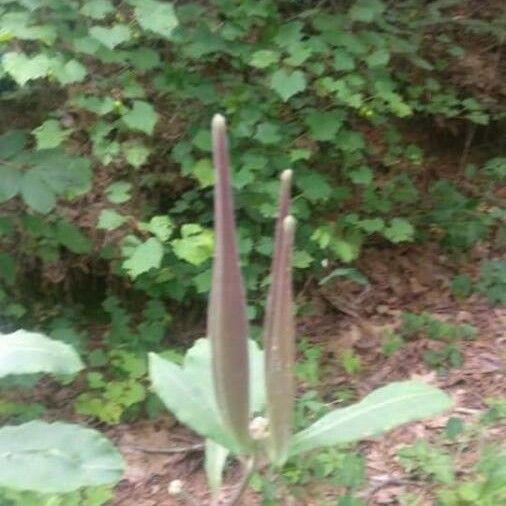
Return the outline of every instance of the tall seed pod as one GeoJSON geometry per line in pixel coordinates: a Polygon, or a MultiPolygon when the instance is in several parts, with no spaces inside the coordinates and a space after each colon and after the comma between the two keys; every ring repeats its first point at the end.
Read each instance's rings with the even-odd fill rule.
{"type": "Polygon", "coordinates": [[[249,421],[249,368],[248,345],[248,325],[246,313],[246,299],[237,250],[233,201],[229,170],[230,166],[225,118],[220,115],[214,115],[212,122],[213,156],[216,175],[214,206],[215,251],[214,256],[211,294],[208,309],[207,331],[211,342],[214,386],[218,405],[224,423],[238,444],[244,448],[249,446],[250,441],[248,429],[249,421]]]}
{"type": "Polygon", "coordinates": [[[292,432],[292,423],[295,388],[293,367],[295,359],[293,299],[292,286],[292,253],[295,229],[295,219],[291,216],[287,216],[290,193],[291,171],[285,171],[282,176],[281,194],[276,233],[275,249],[264,331],[264,343],[265,341],[267,415],[269,423],[269,433],[268,450],[271,461],[280,466],[286,461],[292,432]]]}

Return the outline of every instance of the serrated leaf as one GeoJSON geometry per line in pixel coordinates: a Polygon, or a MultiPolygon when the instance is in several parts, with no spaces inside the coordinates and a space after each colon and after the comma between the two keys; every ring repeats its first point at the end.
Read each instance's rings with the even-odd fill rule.
{"type": "Polygon", "coordinates": [[[132,187],[131,183],[123,181],[119,181],[109,185],[106,189],[107,199],[111,202],[116,204],[120,204],[126,202],[131,198],[130,191],[132,187]]]}
{"type": "Polygon", "coordinates": [[[97,431],[66,423],[48,423],[40,421],[34,421],[24,424],[0,429],[0,486],[20,490],[31,490],[46,493],[60,493],[69,492],[85,487],[116,483],[120,479],[124,469],[123,458],[109,441],[97,431]]]}
{"type": "Polygon", "coordinates": [[[5,202],[9,200],[17,195],[19,191],[21,186],[22,174],[20,171],[8,166],[0,166],[0,203],[5,202]]]}
{"type": "Polygon", "coordinates": [[[361,185],[369,185],[373,181],[374,175],[372,170],[369,167],[363,166],[353,170],[349,171],[348,175],[350,179],[354,184],[361,185]]]}
{"type": "Polygon", "coordinates": [[[54,208],[56,204],[55,194],[51,188],[40,175],[40,174],[32,169],[26,172],[25,173],[21,181],[21,194],[25,204],[35,211],[45,215],[54,208]]]}
{"type": "Polygon", "coordinates": [[[24,86],[28,81],[48,76],[51,69],[51,62],[45,54],[41,54],[37,55],[32,58],[28,57],[23,53],[13,52],[8,52],[3,55],[2,60],[2,64],[5,70],[20,86],[24,86]]]}
{"type": "Polygon", "coordinates": [[[13,129],[0,136],[0,159],[7,160],[23,151],[27,140],[26,134],[22,131],[13,129]]]}
{"type": "Polygon", "coordinates": [[[126,269],[131,278],[134,279],[142,274],[147,272],[154,268],[156,269],[160,267],[163,256],[163,247],[160,241],[156,238],[152,237],[135,248],[131,256],[123,262],[123,268],[126,269]]]}
{"type": "Polygon", "coordinates": [[[59,121],[55,120],[48,120],[32,131],[36,139],[38,150],[56,148],[70,135],[70,131],[61,129],[59,121]]]}
{"type": "Polygon", "coordinates": [[[161,215],[152,217],[147,227],[145,227],[161,241],[163,242],[167,241],[172,233],[174,226],[171,220],[168,216],[161,215]]]}
{"type": "Polygon", "coordinates": [[[436,415],[450,407],[452,403],[450,398],[441,390],[423,383],[415,381],[395,382],[374,391],[358,403],[345,408],[337,409],[324,416],[308,428],[300,432],[294,436],[290,452],[292,456],[321,447],[347,443],[374,436],[390,430],[402,424],[436,415]]]}
{"type": "Polygon", "coordinates": [[[278,62],[280,58],[280,54],[278,52],[270,50],[258,50],[253,53],[249,63],[253,67],[261,69],[266,68],[278,62]]]}
{"type": "Polygon", "coordinates": [[[206,158],[197,161],[192,169],[192,174],[198,181],[201,188],[205,188],[211,186],[214,182],[214,171],[211,160],[206,158]]]}
{"type": "Polygon", "coordinates": [[[299,70],[296,70],[292,72],[288,72],[284,69],[280,69],[272,74],[270,86],[273,90],[277,92],[284,102],[288,101],[293,96],[305,90],[307,85],[305,76],[303,72],[299,70]]]}
{"type": "Polygon", "coordinates": [[[310,112],[305,116],[304,120],[309,127],[311,135],[315,140],[322,141],[329,141],[334,139],[338,131],[341,127],[345,118],[345,113],[342,111],[337,109],[332,111],[314,112],[310,112]]]}
{"type": "Polygon", "coordinates": [[[349,11],[349,17],[354,21],[358,21],[362,22],[369,23],[373,21],[379,17],[386,10],[386,5],[380,0],[357,0],[352,6],[349,11]]]}
{"type": "Polygon", "coordinates": [[[67,85],[72,83],[79,82],[83,81],[87,74],[87,68],[75,59],[71,59],[65,63],[53,65],[52,71],[56,79],[63,85],[67,85]]]}
{"type": "Polygon", "coordinates": [[[388,227],[384,229],[383,233],[385,237],[394,243],[398,243],[413,240],[414,232],[414,227],[406,220],[402,218],[393,218],[390,223],[388,227]]]}
{"type": "Polygon", "coordinates": [[[55,236],[58,242],[74,253],[79,254],[85,254],[91,252],[92,245],[89,239],[74,225],[64,221],[59,221],[55,230],[55,236]]]}
{"type": "Polygon", "coordinates": [[[158,116],[153,106],[149,102],[135,100],[133,103],[132,109],[126,111],[122,117],[123,122],[132,130],[138,130],[150,135],[152,134],[158,118],[158,116]]]}
{"type": "Polygon", "coordinates": [[[86,16],[95,19],[102,19],[109,13],[113,12],[114,8],[113,4],[108,0],[87,0],[83,5],[80,10],[81,13],[86,16]]]}
{"type": "Polygon", "coordinates": [[[113,49],[117,46],[131,39],[131,31],[128,25],[121,24],[117,24],[110,27],[100,26],[92,26],[89,31],[90,35],[109,49],[113,49]]]}
{"type": "Polygon", "coordinates": [[[136,19],[140,26],[146,30],[150,30],[167,39],[170,39],[174,30],[178,25],[178,21],[172,3],[163,3],[159,1],[151,0],[142,0],[136,7],[134,11],[136,19]]]}
{"type": "Polygon", "coordinates": [[[134,167],[137,168],[141,167],[147,160],[151,152],[149,148],[142,144],[138,143],[133,144],[131,143],[124,147],[123,150],[125,155],[126,161],[134,167]]]}
{"type": "Polygon", "coordinates": [[[365,219],[358,222],[359,227],[363,230],[369,233],[379,232],[379,231],[383,230],[385,224],[383,219],[379,218],[374,218],[370,219],[365,219]]]}
{"type": "Polygon", "coordinates": [[[387,65],[390,59],[390,53],[385,49],[379,49],[366,56],[365,61],[368,66],[372,68],[387,65]]]}
{"type": "Polygon", "coordinates": [[[51,340],[43,334],[19,330],[9,334],[0,334],[0,378],[8,375],[19,374],[49,373],[59,375],[75,374],[84,368],[82,361],[72,347],[59,341],[51,340]]]}
{"type": "Polygon", "coordinates": [[[328,199],[332,193],[332,189],[327,180],[322,174],[315,172],[308,173],[301,173],[297,175],[296,184],[308,200],[314,202],[328,199]]]}

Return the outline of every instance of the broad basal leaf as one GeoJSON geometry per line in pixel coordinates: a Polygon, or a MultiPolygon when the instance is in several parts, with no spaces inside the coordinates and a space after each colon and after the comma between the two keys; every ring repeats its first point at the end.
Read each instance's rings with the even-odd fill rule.
{"type": "Polygon", "coordinates": [[[50,373],[58,375],[67,375],[79,372],[84,366],[78,355],[70,345],[50,339],[42,334],[21,330],[8,334],[0,334],[0,378],[7,375],[14,374],[50,373]]]}
{"type": "Polygon", "coordinates": [[[24,202],[33,210],[42,214],[46,214],[54,208],[56,204],[56,200],[54,192],[42,177],[38,173],[33,170],[28,170],[24,175],[21,181],[21,192],[24,202]]]}
{"type": "Polygon", "coordinates": [[[165,405],[178,420],[186,425],[202,436],[210,439],[224,447],[233,450],[235,446],[232,440],[224,431],[220,418],[213,401],[214,396],[210,397],[203,384],[204,382],[211,383],[211,377],[199,381],[190,373],[181,367],[150,352],[149,359],[149,371],[150,379],[154,389],[165,405]]]}
{"type": "Polygon", "coordinates": [[[371,393],[358,403],[342,409],[338,409],[326,415],[309,427],[294,436],[290,451],[291,456],[322,447],[347,443],[374,436],[408,422],[433,416],[451,407],[451,400],[443,391],[421,382],[413,381],[392,383],[371,393]]]}
{"type": "Polygon", "coordinates": [[[217,494],[220,489],[222,483],[222,479],[227,457],[229,453],[229,450],[209,439],[206,439],[205,446],[205,469],[208,482],[209,485],[214,494],[217,494]]]}
{"type": "Polygon", "coordinates": [[[40,421],[33,421],[22,425],[0,428],[0,486],[21,490],[31,490],[44,493],[60,493],[69,492],[80,488],[108,484],[115,484],[121,477],[124,467],[122,457],[110,442],[97,431],[66,423],[47,423],[40,421]]]}
{"type": "Polygon", "coordinates": [[[21,182],[22,174],[20,171],[8,166],[0,166],[0,203],[7,201],[16,196],[19,191],[21,182]]]}

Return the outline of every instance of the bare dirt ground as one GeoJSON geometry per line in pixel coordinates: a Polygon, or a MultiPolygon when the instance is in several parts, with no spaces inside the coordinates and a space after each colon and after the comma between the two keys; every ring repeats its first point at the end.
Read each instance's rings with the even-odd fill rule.
{"type": "MultiPolygon", "coordinates": [[[[457,416],[465,421],[476,419],[486,408],[486,399],[504,397],[506,393],[504,378],[506,357],[506,309],[490,306],[482,296],[474,295],[465,301],[457,302],[451,295],[448,284],[455,273],[454,259],[448,259],[437,247],[430,251],[425,244],[422,250],[412,246],[405,249],[372,249],[365,254],[358,267],[370,280],[370,285],[364,287],[341,278],[322,287],[306,286],[299,295],[299,301],[311,301],[313,313],[298,320],[298,335],[323,349],[324,380],[320,388],[323,393],[344,384],[353,388],[361,397],[371,390],[390,381],[419,377],[442,388],[452,396],[454,403],[452,411],[437,418],[401,427],[381,437],[360,442],[359,451],[366,457],[367,483],[361,494],[368,505],[399,505],[399,497],[409,491],[415,493],[424,505],[435,504],[430,483],[412,482],[399,465],[395,456],[398,449],[421,438],[431,441],[441,430],[450,416],[457,416]],[[424,351],[439,344],[424,338],[409,341],[389,357],[380,352],[381,337],[385,329],[396,329],[403,311],[419,312],[426,311],[443,320],[474,325],[478,331],[477,339],[460,343],[463,359],[462,366],[437,373],[425,364],[422,357],[424,351]],[[340,351],[352,348],[361,358],[363,365],[360,374],[351,376],[344,372],[338,359],[340,351]]],[[[151,453],[140,449],[167,449],[198,444],[200,440],[167,416],[155,422],[146,421],[114,428],[110,433],[125,456],[128,467],[125,477],[118,486],[114,506],[172,506],[178,504],[167,493],[167,484],[174,479],[183,479],[199,504],[206,505],[209,499],[202,466],[204,456],[199,448],[170,454],[151,453]]],[[[279,504],[284,505],[318,506],[327,500],[333,503],[343,491],[320,484],[307,486],[302,497],[295,498],[288,495],[279,504]]],[[[457,473],[464,473],[477,457],[477,448],[469,447],[457,473]]],[[[495,441],[505,441],[506,427],[494,429],[482,436],[495,441]]],[[[239,478],[239,470],[232,466],[225,479],[230,491],[239,478]]],[[[244,506],[261,505],[260,498],[249,492],[243,502],[244,506]]],[[[465,269],[470,276],[476,275],[469,263],[465,269]]],[[[480,258],[485,251],[477,249],[474,254],[480,258]]]]}

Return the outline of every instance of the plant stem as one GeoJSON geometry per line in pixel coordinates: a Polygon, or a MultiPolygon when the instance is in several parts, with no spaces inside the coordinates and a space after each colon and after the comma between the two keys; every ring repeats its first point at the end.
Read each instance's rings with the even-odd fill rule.
{"type": "Polygon", "coordinates": [[[243,475],[236,488],[233,494],[227,501],[222,504],[218,498],[211,503],[211,506],[236,506],[239,502],[246,490],[250,480],[255,471],[257,467],[257,456],[253,455],[250,459],[248,459],[244,465],[243,475]]]}

